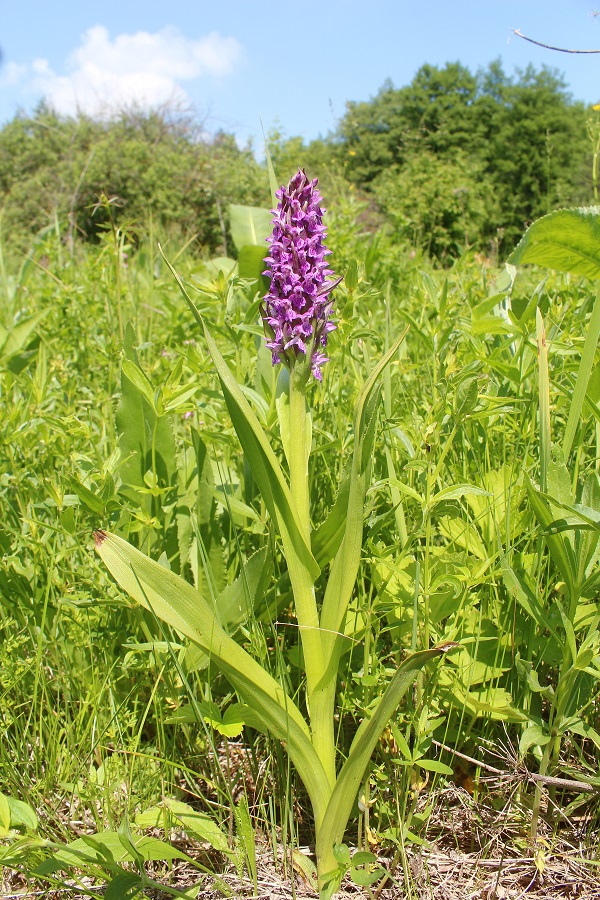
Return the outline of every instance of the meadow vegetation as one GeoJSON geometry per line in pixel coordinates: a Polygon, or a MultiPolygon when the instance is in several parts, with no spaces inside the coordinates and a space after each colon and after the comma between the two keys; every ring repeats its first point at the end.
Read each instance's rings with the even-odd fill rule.
{"type": "MultiPolygon", "coordinates": [[[[310,520],[317,527],[335,507],[356,446],[350,412],[380,359],[408,327],[404,340],[381,376],[382,395],[375,417],[358,576],[342,630],[346,635],[336,690],[336,743],[342,759],[406,656],[437,645],[457,647],[420,675],[381,734],[336,858],[348,889],[374,896],[452,897],[471,890],[550,896],[571,886],[592,897],[598,856],[600,620],[600,496],[599,227],[593,214],[573,226],[576,263],[526,270],[528,247],[503,266],[529,221],[559,206],[593,203],[592,144],[597,119],[569,97],[556,73],[528,71],[509,79],[496,63],[475,76],[456,63],[441,70],[426,65],[405,89],[386,85],[372,102],[350,105],[335,134],[313,143],[273,134],[272,158],[280,183],[304,164],[325,194],[332,269],[341,276],[323,381],[308,391],[313,417],[310,520]]],[[[287,453],[278,423],[277,380],[259,323],[262,241],[270,198],[267,169],[225,133],[209,140],[189,119],[127,113],[110,122],[63,119],[43,107],[31,117],[20,116],[0,130],[0,510],[0,721],[0,851],[5,893],[107,897],[290,895],[314,889],[314,867],[304,849],[315,844],[310,805],[281,742],[264,733],[228,681],[201,650],[121,589],[94,552],[92,534],[101,527],[120,536],[217,605],[228,633],[299,703],[305,664],[282,545],[219,388],[213,356],[156,244],[177,270],[285,471],[287,453]]]]}

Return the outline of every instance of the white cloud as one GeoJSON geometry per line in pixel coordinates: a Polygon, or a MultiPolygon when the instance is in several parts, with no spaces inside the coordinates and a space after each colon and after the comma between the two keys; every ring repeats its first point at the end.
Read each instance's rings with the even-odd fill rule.
{"type": "Polygon", "coordinates": [[[68,57],[65,74],[59,74],[52,69],[46,59],[36,59],[28,66],[7,63],[2,81],[7,86],[19,87],[23,95],[44,96],[59,113],[74,114],[79,110],[94,115],[102,114],[111,109],[134,105],[153,107],[172,101],[185,101],[188,97],[180,83],[204,76],[222,77],[231,73],[241,58],[242,46],[234,37],[224,37],[214,32],[195,40],[187,38],[174,28],[168,27],[154,33],[140,31],[133,34],[119,34],[113,40],[105,26],[95,25],[83,34],[80,46],[68,57]]]}

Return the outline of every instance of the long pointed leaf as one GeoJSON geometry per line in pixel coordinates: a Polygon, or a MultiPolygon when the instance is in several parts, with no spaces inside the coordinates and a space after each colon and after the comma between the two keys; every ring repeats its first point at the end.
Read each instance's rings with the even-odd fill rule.
{"type": "Polygon", "coordinates": [[[559,534],[548,531],[555,522],[555,518],[549,506],[540,493],[533,485],[529,478],[525,475],[525,483],[529,500],[535,516],[539,524],[544,530],[544,537],[552,558],[569,590],[572,597],[577,575],[577,567],[572,555],[570,544],[559,534]]]}
{"type": "MultiPolygon", "coordinates": [[[[394,675],[372,716],[362,722],[355,736],[348,757],[339,774],[322,822],[317,834],[317,856],[322,862],[332,860],[333,847],[340,844],[360,785],[377,742],[387,723],[393,714],[405,693],[412,684],[418,671],[432,659],[442,654],[455,645],[449,644],[416,653],[405,660],[394,675]]],[[[332,866],[332,871],[319,873],[323,884],[335,884],[336,873],[332,866]]]]}
{"type": "Polygon", "coordinates": [[[372,716],[362,722],[353,740],[348,757],[340,771],[319,832],[319,841],[322,848],[329,848],[341,842],[357,793],[370,759],[381,734],[408,689],[412,685],[419,670],[434,658],[439,657],[456,645],[452,643],[411,654],[400,666],[392,678],[372,716]]]}
{"type": "Polygon", "coordinates": [[[572,397],[563,443],[563,453],[566,460],[570,454],[578,424],[580,419],[593,366],[596,350],[600,336],[600,288],[598,288],[586,335],[575,386],[572,397]]]}
{"type": "Polygon", "coordinates": [[[354,421],[354,449],[350,479],[344,536],[333,563],[324,598],[321,620],[321,627],[333,637],[341,627],[355,583],[362,550],[363,514],[366,485],[365,480],[374,432],[374,418],[380,395],[378,383],[381,374],[393,358],[407,334],[405,330],[382,358],[363,386],[355,406],[354,421]]]}
{"type": "Polygon", "coordinates": [[[316,811],[322,815],[329,788],[323,768],[310,739],[308,727],[297,707],[280,686],[259,664],[222,629],[212,608],[194,588],[180,577],[143,554],[121,538],[101,530],[95,534],[96,549],[116,581],[134,600],[198,645],[233,685],[248,705],[258,714],[266,729],[278,739],[287,743],[290,757],[306,787],[316,811]]]}

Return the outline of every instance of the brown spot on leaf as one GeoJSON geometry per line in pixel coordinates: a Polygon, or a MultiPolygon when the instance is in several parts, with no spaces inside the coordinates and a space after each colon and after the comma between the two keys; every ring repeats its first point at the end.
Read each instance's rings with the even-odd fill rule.
{"type": "Polygon", "coordinates": [[[104,530],[96,530],[93,535],[96,548],[100,547],[106,539],[108,535],[104,530]]]}

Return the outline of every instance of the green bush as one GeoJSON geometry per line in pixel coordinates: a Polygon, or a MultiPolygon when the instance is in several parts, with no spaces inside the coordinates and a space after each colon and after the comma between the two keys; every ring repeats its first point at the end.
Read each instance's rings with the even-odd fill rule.
{"type": "Polygon", "coordinates": [[[419,248],[441,259],[458,256],[464,248],[480,244],[488,223],[497,213],[492,182],[482,173],[481,166],[461,155],[454,161],[441,159],[429,151],[410,156],[402,168],[394,167],[382,173],[374,182],[374,193],[397,234],[419,248]]]}
{"type": "Polygon", "coordinates": [[[97,122],[85,116],[65,118],[42,106],[32,117],[17,116],[0,131],[0,205],[3,209],[3,229],[17,244],[28,245],[31,235],[55,223],[70,236],[96,240],[112,218],[117,227],[123,223],[134,229],[152,224],[188,235],[196,234],[198,242],[210,251],[228,251],[227,206],[231,203],[265,205],[268,201],[265,176],[249,148],[240,149],[231,135],[220,133],[209,140],[192,121],[170,117],[165,113],[124,113],[109,122],[97,122]]]}

